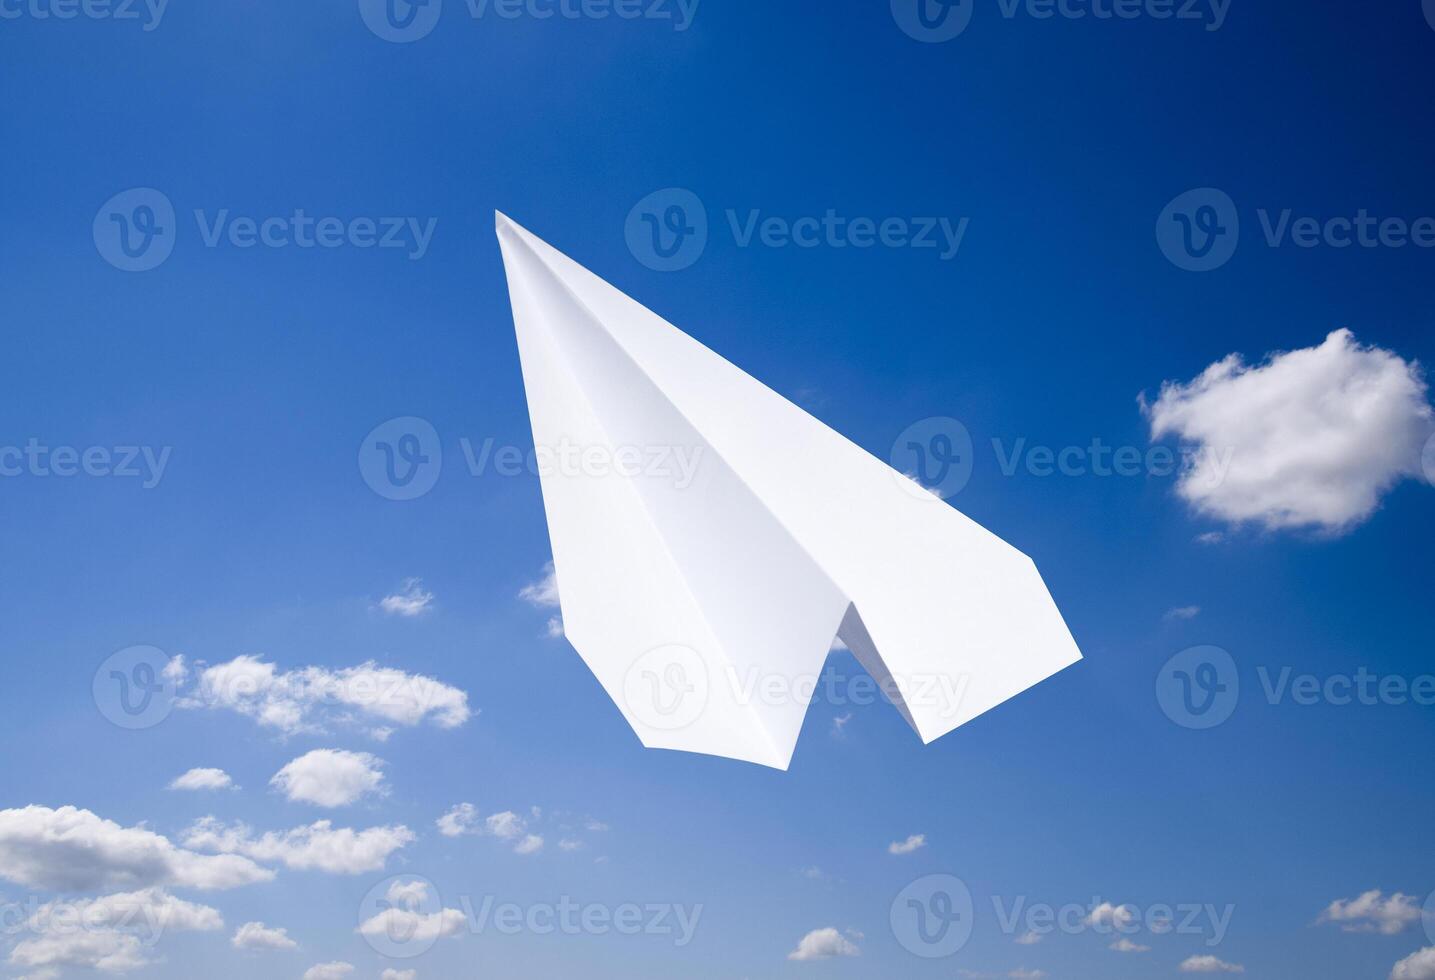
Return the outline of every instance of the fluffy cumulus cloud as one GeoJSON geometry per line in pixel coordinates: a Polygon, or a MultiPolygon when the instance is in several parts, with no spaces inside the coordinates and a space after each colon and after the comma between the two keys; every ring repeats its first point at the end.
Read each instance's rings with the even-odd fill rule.
{"type": "Polygon", "coordinates": [[[386,737],[389,725],[414,726],[428,719],[441,728],[455,728],[467,721],[471,714],[466,693],[433,678],[379,666],[371,661],[355,667],[332,670],[322,667],[308,667],[286,672],[257,656],[243,655],[227,662],[205,668],[176,704],[189,709],[229,709],[254,719],[260,724],[285,734],[322,733],[329,724],[345,723],[378,724],[375,734],[386,737]]]}
{"type": "Polygon", "coordinates": [[[238,854],[206,855],[177,847],[166,838],[141,827],[124,827],[86,810],[67,805],[56,809],[35,805],[0,811],[0,877],[24,886],[55,891],[94,891],[168,885],[205,890],[226,889],[272,879],[273,872],[238,854]]]}
{"type": "Polygon", "coordinates": [[[233,787],[232,779],[224,770],[216,768],[192,768],[173,780],[169,785],[169,789],[187,791],[219,790],[233,787]]]}
{"type": "Polygon", "coordinates": [[[1114,951],[1122,953],[1140,953],[1150,951],[1151,947],[1137,943],[1126,937],[1123,937],[1110,944],[1109,948],[1114,951]]]}
{"type": "Polygon", "coordinates": [[[9,953],[8,963],[15,968],[36,971],[30,976],[51,976],[61,967],[88,968],[107,973],[122,973],[145,966],[151,961],[148,954],[163,935],[188,931],[211,931],[224,927],[221,915],[213,908],[175,898],[159,887],[74,901],[52,901],[39,906],[11,935],[20,937],[9,953]]]}
{"type": "Polygon", "coordinates": [[[269,927],[259,921],[251,921],[240,926],[230,940],[232,946],[239,949],[262,950],[285,950],[297,948],[297,942],[288,936],[286,929],[269,927]]]}
{"type": "Polygon", "coordinates": [[[379,604],[380,609],[387,614],[408,618],[417,617],[432,609],[434,595],[423,589],[421,581],[416,577],[405,580],[398,592],[383,597],[379,604]]]}
{"type": "Polygon", "coordinates": [[[1427,947],[1412,954],[1396,963],[1389,976],[1389,980],[1435,980],[1435,947],[1427,947]]]}
{"type": "Polygon", "coordinates": [[[1199,955],[1189,957],[1179,965],[1179,971],[1189,973],[1245,973],[1245,966],[1224,961],[1213,955],[1199,955]]]}
{"type": "Polygon", "coordinates": [[[1336,533],[1353,527],[1372,515],[1384,493],[1403,478],[1420,476],[1422,449],[1435,427],[1420,366],[1384,349],[1360,345],[1349,330],[1337,330],[1315,347],[1270,355],[1263,364],[1251,366],[1235,353],[1211,365],[1190,383],[1165,382],[1155,402],[1145,406],[1153,440],[1173,435],[1189,443],[1193,452],[1178,481],[1177,492],[1201,514],[1233,524],[1251,523],[1270,529],[1309,528],[1336,533]]]}
{"type": "Polygon", "coordinates": [[[413,969],[401,970],[391,968],[387,968],[380,974],[380,980],[416,980],[417,975],[417,971],[413,969]]]}
{"type": "Polygon", "coordinates": [[[367,794],[384,792],[382,760],[368,753],[326,749],[315,749],[289,762],[271,780],[271,785],[283,792],[290,801],[303,802],[330,808],[350,805],[367,794]]]}
{"type": "Polygon", "coordinates": [[[383,939],[402,935],[406,942],[418,943],[418,949],[440,938],[461,936],[466,924],[466,918],[463,911],[438,907],[428,912],[427,907],[439,905],[424,881],[397,881],[391,884],[386,894],[386,907],[359,925],[357,932],[365,936],[383,939]]]}
{"type": "Polygon", "coordinates": [[[473,804],[465,802],[455,805],[436,820],[436,825],[442,835],[449,837],[457,837],[478,832],[479,815],[477,809],[473,804]]]}
{"type": "Polygon", "coordinates": [[[1339,924],[1343,930],[1351,932],[1378,932],[1385,935],[1396,935],[1421,918],[1421,910],[1416,898],[1397,892],[1387,897],[1379,890],[1370,890],[1353,899],[1332,901],[1320,915],[1319,922],[1339,924]]]}
{"type": "Polygon", "coordinates": [[[403,825],[373,827],[362,830],[334,827],[328,819],[282,832],[267,832],[258,836],[244,823],[225,824],[213,817],[205,817],[195,823],[182,838],[186,846],[195,850],[242,856],[261,862],[282,864],[293,870],[316,870],[334,874],[358,874],[382,869],[391,854],[415,840],[415,835],[403,825]]]}
{"type": "Polygon", "coordinates": [[[894,855],[904,855],[912,853],[925,846],[926,839],[924,834],[912,834],[904,840],[891,842],[888,846],[888,853],[894,855]]]}
{"type": "Polygon", "coordinates": [[[795,949],[788,954],[788,960],[803,961],[816,960],[837,957],[850,957],[860,955],[860,950],[853,942],[833,926],[810,931],[799,941],[795,949]]]}
{"type": "Polygon", "coordinates": [[[355,968],[352,964],[341,961],[332,961],[312,966],[303,973],[302,980],[344,980],[352,974],[355,968]]]}
{"type": "Polygon", "coordinates": [[[1092,908],[1085,921],[1086,925],[1096,927],[1126,928],[1137,919],[1137,912],[1133,907],[1124,905],[1117,905],[1107,902],[1102,902],[1092,908]]]}

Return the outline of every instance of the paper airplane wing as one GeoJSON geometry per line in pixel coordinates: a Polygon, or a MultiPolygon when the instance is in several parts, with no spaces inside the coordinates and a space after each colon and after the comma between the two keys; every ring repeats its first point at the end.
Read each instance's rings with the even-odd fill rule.
{"type": "Polygon", "coordinates": [[[496,222],[508,279],[566,634],[646,746],[702,752],[786,769],[834,634],[840,637],[927,743],[1080,659],[1080,653],[1030,559],[501,214],[496,222]]]}

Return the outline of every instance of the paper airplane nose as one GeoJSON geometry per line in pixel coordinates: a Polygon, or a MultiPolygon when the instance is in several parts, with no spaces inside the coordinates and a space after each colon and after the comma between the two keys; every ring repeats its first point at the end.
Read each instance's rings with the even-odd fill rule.
{"type": "Polygon", "coordinates": [[[718,755],[786,769],[835,633],[842,639],[925,743],[929,742],[1079,660],[1081,656],[1031,559],[504,216],[495,213],[516,327],[566,635],[646,746],[718,755]]]}

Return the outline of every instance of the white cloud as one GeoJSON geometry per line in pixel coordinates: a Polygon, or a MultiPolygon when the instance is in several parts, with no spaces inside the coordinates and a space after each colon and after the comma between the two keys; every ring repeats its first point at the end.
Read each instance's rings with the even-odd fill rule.
{"type": "Polygon", "coordinates": [[[1167,620],[1187,620],[1194,619],[1201,611],[1200,607],[1195,605],[1189,605],[1168,609],[1163,618],[1167,620]]]}
{"type": "Polygon", "coordinates": [[[206,890],[231,888],[272,879],[274,874],[244,857],[233,855],[208,856],[177,848],[167,838],[140,827],[125,828],[90,811],[67,805],[58,809],[35,805],[0,811],[0,876],[21,885],[55,891],[88,891],[170,885],[206,890]]]}
{"type": "Polygon", "coordinates": [[[1044,971],[1037,969],[1031,969],[1017,968],[1008,972],[1007,977],[1011,980],[1043,980],[1047,975],[1044,971]]]}
{"type": "Polygon", "coordinates": [[[303,975],[302,980],[343,980],[353,972],[354,968],[352,964],[341,961],[333,961],[319,964],[310,967],[303,975]]]}
{"type": "Polygon", "coordinates": [[[1014,943],[1021,945],[1035,945],[1043,941],[1044,937],[1042,934],[1030,930],[1015,938],[1014,943]]]}
{"type": "Polygon", "coordinates": [[[203,669],[193,690],[176,701],[181,708],[230,709],[286,734],[323,732],[325,723],[376,721],[387,725],[416,726],[427,718],[442,728],[459,727],[471,716],[466,693],[433,678],[384,667],[370,661],[355,667],[334,670],[312,666],[284,673],[258,656],[242,655],[230,661],[203,669]]]}
{"type": "Polygon", "coordinates": [[[888,853],[894,855],[904,855],[912,853],[926,845],[926,839],[924,834],[913,834],[901,842],[891,842],[888,846],[888,853]]]}
{"type": "Polygon", "coordinates": [[[544,843],[544,839],[541,835],[527,834],[513,846],[514,853],[521,855],[528,855],[537,853],[542,850],[544,843]]]}
{"type": "Polygon", "coordinates": [[[1421,911],[1416,898],[1397,892],[1385,898],[1379,889],[1368,891],[1353,899],[1332,901],[1321,914],[1318,921],[1322,923],[1339,923],[1345,932],[1378,932],[1385,935],[1396,935],[1421,918],[1421,911]]]}
{"type": "Polygon", "coordinates": [[[11,935],[22,935],[11,950],[7,961],[16,968],[37,969],[42,974],[60,967],[86,967],[109,973],[125,972],[149,964],[147,953],[165,934],[186,931],[208,931],[223,928],[223,919],[215,909],[175,898],[160,888],[149,888],[138,891],[72,901],[52,901],[39,906],[11,935]]]}
{"type": "Polygon", "coordinates": [[[290,801],[305,802],[324,807],[339,807],[351,804],[366,794],[383,792],[383,761],[368,753],[326,749],[316,749],[296,758],[284,766],[271,780],[271,785],[283,792],[290,801]]]}
{"type": "Polygon", "coordinates": [[[584,845],[582,841],[571,838],[561,838],[558,843],[559,849],[568,852],[572,852],[582,849],[584,845]]]}
{"type": "Polygon", "coordinates": [[[235,788],[231,778],[224,770],[216,768],[192,768],[173,780],[168,788],[174,790],[196,791],[235,788]]]}
{"type": "Polygon", "coordinates": [[[387,968],[380,974],[380,980],[416,980],[417,975],[417,971],[413,969],[401,970],[391,968],[387,968]]]}
{"type": "Polygon", "coordinates": [[[298,943],[289,937],[285,928],[265,926],[262,922],[252,921],[239,926],[231,940],[231,945],[239,949],[286,950],[296,948],[298,943]]]}
{"type": "Polygon", "coordinates": [[[1085,924],[1089,926],[1108,926],[1118,928],[1123,928],[1136,920],[1137,914],[1136,910],[1130,906],[1124,905],[1117,905],[1107,902],[1103,902],[1093,908],[1085,920],[1085,924]]]}
{"type": "Polygon", "coordinates": [[[333,827],[331,821],[323,820],[282,832],[267,832],[257,837],[244,823],[226,825],[212,817],[205,817],[196,822],[183,837],[186,847],[232,855],[243,855],[258,861],[277,862],[295,870],[317,870],[334,874],[353,874],[381,870],[392,853],[415,840],[415,835],[403,825],[373,827],[362,830],[333,827]]]}
{"type": "Polygon", "coordinates": [[[522,817],[511,811],[505,811],[489,815],[485,822],[488,833],[501,839],[510,839],[518,837],[524,833],[526,825],[522,817]]]}
{"type": "Polygon", "coordinates": [[[1215,973],[1219,972],[1234,973],[1245,973],[1244,965],[1230,963],[1222,960],[1213,955],[1190,956],[1179,965],[1180,972],[1197,973],[1215,973]]]}
{"type": "Polygon", "coordinates": [[[1435,945],[1420,950],[1401,960],[1395,964],[1389,976],[1389,980],[1435,980],[1435,945]]]}
{"type": "MultiPolygon", "coordinates": [[[[554,565],[551,561],[545,564],[542,575],[538,580],[522,587],[518,594],[520,599],[539,609],[559,609],[560,601],[554,565]]],[[[564,625],[560,615],[552,615],[547,621],[545,627],[545,636],[550,639],[558,639],[565,635],[564,625]]]]}
{"type": "Polygon", "coordinates": [[[518,594],[519,598],[538,608],[559,608],[560,601],[554,564],[551,560],[545,565],[540,579],[523,587],[518,594]]]}
{"type": "Polygon", "coordinates": [[[479,817],[477,809],[473,804],[465,802],[455,805],[437,819],[436,824],[441,834],[448,837],[456,837],[480,832],[477,823],[479,817]]]}
{"type": "Polygon", "coordinates": [[[852,713],[849,712],[843,715],[834,716],[832,720],[831,735],[835,738],[840,738],[844,736],[846,725],[852,720],[852,713]]]}
{"type": "Polygon", "coordinates": [[[441,908],[432,912],[421,911],[427,903],[438,904],[436,899],[431,899],[427,884],[417,880],[408,882],[393,882],[386,893],[388,907],[361,923],[355,931],[364,936],[391,939],[396,936],[403,936],[406,942],[418,943],[417,948],[424,948],[439,938],[460,936],[468,921],[461,910],[441,908]]]}
{"type": "Polygon", "coordinates": [[[404,581],[399,591],[384,597],[380,600],[379,606],[386,613],[408,618],[416,617],[432,609],[433,594],[423,589],[420,578],[409,578],[404,581]]]}
{"type": "Polygon", "coordinates": [[[859,948],[835,928],[828,927],[810,931],[799,942],[796,948],[786,956],[790,960],[803,961],[823,959],[841,956],[849,957],[861,955],[859,948]]]}
{"type": "Polygon", "coordinates": [[[1150,951],[1150,947],[1136,943],[1128,938],[1123,937],[1110,944],[1109,948],[1114,951],[1125,953],[1138,953],[1150,951]]]}
{"type": "Polygon", "coordinates": [[[1154,440],[1173,433],[1199,450],[1180,476],[1177,492],[1200,513],[1234,524],[1253,522],[1269,529],[1312,528],[1334,532],[1348,530],[1371,516],[1385,492],[1403,478],[1420,475],[1422,446],[1435,427],[1419,366],[1383,349],[1360,346],[1349,330],[1336,330],[1320,346],[1270,355],[1262,365],[1250,367],[1235,353],[1211,365],[1189,383],[1165,382],[1154,404],[1144,405],[1154,440]]]}

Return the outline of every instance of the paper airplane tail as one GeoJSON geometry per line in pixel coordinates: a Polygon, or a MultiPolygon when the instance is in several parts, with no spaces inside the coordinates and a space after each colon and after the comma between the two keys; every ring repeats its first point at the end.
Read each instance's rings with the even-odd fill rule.
{"type": "Polygon", "coordinates": [[[1030,559],[500,214],[498,220],[536,446],[549,463],[541,479],[567,636],[647,746],[716,754],[786,769],[834,633],[840,635],[925,742],[930,741],[1081,658],[1030,559]]]}

